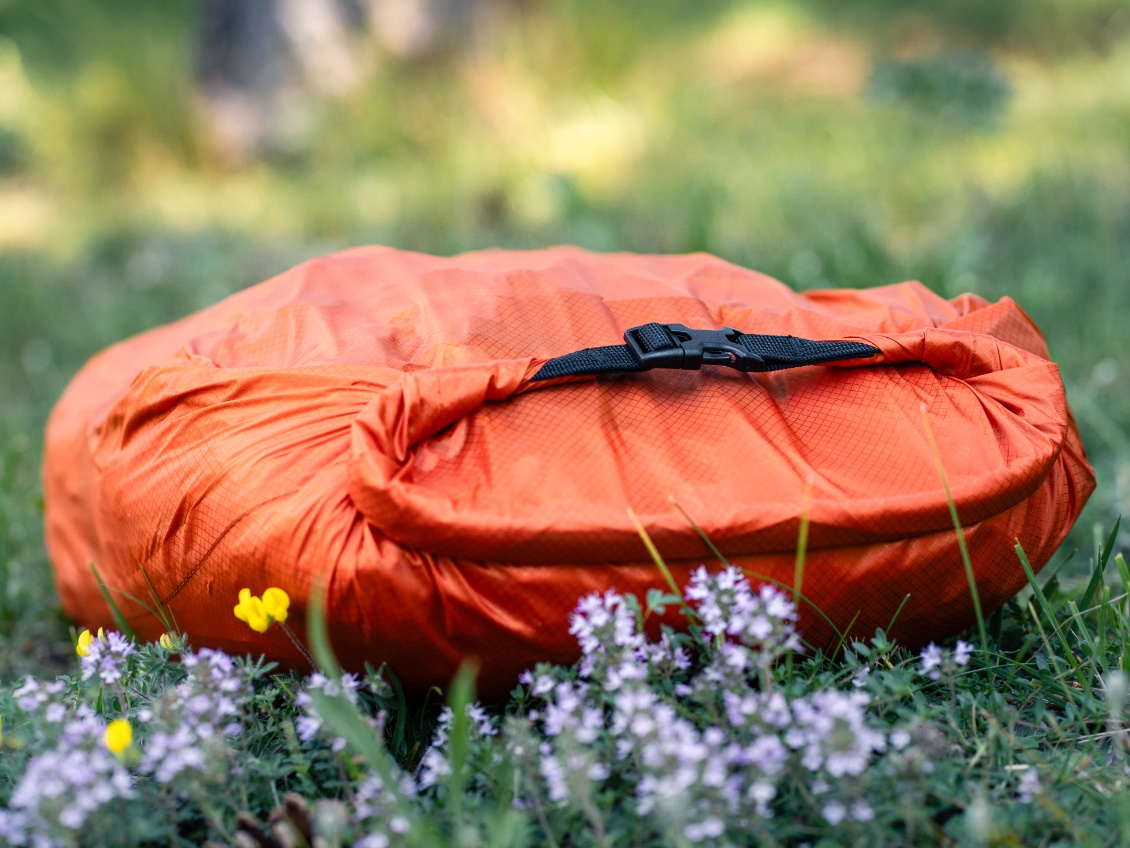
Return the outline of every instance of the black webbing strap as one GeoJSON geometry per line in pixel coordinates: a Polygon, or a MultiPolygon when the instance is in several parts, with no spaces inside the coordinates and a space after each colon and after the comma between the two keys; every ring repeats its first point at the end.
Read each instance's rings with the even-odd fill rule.
{"type": "Polygon", "coordinates": [[[541,380],[573,376],[586,376],[625,372],[636,372],[659,368],[698,370],[703,364],[727,366],[741,371],[764,372],[849,359],[872,357],[880,352],[877,348],[863,343],[842,341],[816,341],[787,336],[746,334],[732,328],[717,330],[697,330],[678,324],[650,323],[629,329],[624,336],[626,344],[590,348],[564,355],[548,361],[532,379],[541,380]]]}

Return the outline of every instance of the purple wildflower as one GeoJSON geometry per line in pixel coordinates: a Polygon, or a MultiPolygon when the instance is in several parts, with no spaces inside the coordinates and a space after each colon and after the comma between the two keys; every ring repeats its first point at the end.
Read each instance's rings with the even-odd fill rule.
{"type": "Polygon", "coordinates": [[[183,665],[189,671],[186,679],[166,692],[148,709],[139,714],[139,720],[153,724],[153,729],[146,742],[139,768],[142,773],[152,774],[159,783],[166,784],[175,780],[183,773],[207,774],[235,760],[234,752],[228,740],[241,732],[241,713],[252,692],[247,672],[239,667],[229,655],[219,650],[203,649],[183,656],[183,665]]]}
{"type": "Polygon", "coordinates": [[[799,652],[802,648],[795,626],[798,616],[794,603],[781,591],[770,585],[763,585],[755,594],[744,574],[735,566],[727,566],[723,571],[712,574],[701,566],[692,573],[690,583],[685,592],[687,599],[696,602],[696,611],[702,620],[704,633],[711,638],[728,638],[747,647],[748,651],[731,650],[725,660],[732,671],[747,668],[765,668],[787,652],[799,652]]]}
{"type": "Polygon", "coordinates": [[[56,700],[66,689],[66,684],[62,681],[41,682],[31,677],[27,677],[19,688],[12,693],[15,698],[20,709],[26,712],[34,712],[48,703],[56,700]]]}
{"type": "Polygon", "coordinates": [[[1042,787],[1038,772],[1036,768],[1032,766],[1027,766],[1020,774],[1016,791],[1018,801],[1023,804],[1029,804],[1037,794],[1042,793],[1042,787]]]}
{"type": "MultiPolygon", "coordinates": [[[[334,681],[320,672],[315,672],[306,680],[305,689],[296,696],[295,704],[303,712],[296,720],[296,732],[303,742],[309,743],[316,737],[322,726],[323,720],[314,707],[313,699],[309,693],[312,689],[333,697],[344,695],[351,703],[357,704],[360,681],[355,674],[344,673],[339,681],[334,681]]],[[[339,737],[334,737],[331,742],[332,751],[339,752],[346,747],[346,739],[339,737]]]]}
{"type": "Polygon", "coordinates": [[[412,779],[393,766],[393,776],[397,781],[396,786],[388,787],[380,775],[371,772],[357,785],[352,794],[354,813],[366,835],[353,845],[368,848],[385,848],[394,842],[391,834],[404,834],[410,829],[410,822],[399,812],[401,799],[416,795],[416,788],[412,779]]]}
{"type": "Polygon", "coordinates": [[[833,826],[837,826],[843,821],[847,814],[847,810],[841,802],[833,800],[826,803],[822,808],[821,813],[825,820],[833,826]]]}
{"type": "Polygon", "coordinates": [[[964,667],[968,662],[972,655],[973,647],[970,643],[958,639],[954,652],[954,661],[956,665],[964,667]]]}
{"type": "Polygon", "coordinates": [[[921,673],[926,674],[933,680],[937,680],[940,676],[939,668],[943,658],[943,654],[942,649],[932,642],[927,647],[922,650],[920,654],[921,662],[921,673]]]}
{"type": "MultiPolygon", "coordinates": [[[[454,715],[450,707],[444,707],[440,714],[432,743],[422,758],[417,774],[417,783],[421,790],[436,785],[444,777],[450,773],[450,765],[445,750],[453,723],[454,715]]],[[[466,705],[466,716],[471,719],[471,737],[473,741],[481,743],[483,739],[497,734],[497,729],[492,720],[478,702],[466,705]]]]}
{"type": "Polygon", "coordinates": [[[127,657],[136,654],[136,650],[132,643],[115,630],[105,634],[105,639],[93,639],[87,649],[88,653],[81,659],[82,679],[87,680],[95,676],[104,684],[112,686],[117,684],[126,672],[125,661],[127,657]]]}
{"type": "Polygon", "coordinates": [[[622,596],[609,589],[602,595],[594,593],[581,599],[571,619],[570,633],[576,637],[582,652],[579,673],[581,677],[599,679],[607,691],[615,691],[626,681],[646,678],[647,671],[644,659],[645,640],[639,630],[635,615],[622,596]]]}
{"type": "Polygon", "coordinates": [[[135,797],[129,773],[101,742],[106,727],[100,720],[84,717],[72,720],[66,727],[57,747],[33,757],[13,791],[6,810],[0,810],[0,838],[14,845],[51,845],[72,843],[91,814],[112,802],[135,797]]]}
{"type": "Polygon", "coordinates": [[[869,697],[863,692],[843,693],[832,690],[815,692],[809,699],[798,699],[791,704],[795,724],[784,733],[787,746],[802,752],[802,765],[814,772],[824,769],[831,777],[857,776],[865,770],[872,754],[884,750],[886,746],[883,734],[866,726],[865,708],[869,703],[869,697]]]}

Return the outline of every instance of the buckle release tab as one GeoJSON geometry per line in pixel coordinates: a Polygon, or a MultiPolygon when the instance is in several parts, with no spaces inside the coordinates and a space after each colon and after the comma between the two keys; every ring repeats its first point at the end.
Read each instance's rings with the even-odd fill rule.
{"type": "Polygon", "coordinates": [[[631,328],[625,332],[624,337],[629,353],[639,364],[641,370],[660,368],[687,370],[699,370],[703,364],[727,366],[743,372],[767,370],[765,361],[739,343],[740,331],[729,327],[717,330],[692,329],[677,323],[665,324],[651,323],[631,328]]]}

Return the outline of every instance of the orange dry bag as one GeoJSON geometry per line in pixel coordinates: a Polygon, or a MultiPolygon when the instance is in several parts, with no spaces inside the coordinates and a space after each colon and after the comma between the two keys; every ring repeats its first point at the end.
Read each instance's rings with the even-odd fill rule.
{"type": "MultiPolygon", "coordinates": [[[[973,621],[970,591],[925,420],[929,423],[962,522],[983,607],[997,608],[1026,582],[1013,548],[1018,539],[1038,568],[1058,547],[1094,486],[1059,374],[1035,325],[1010,298],[991,304],[971,294],[945,301],[915,282],[873,289],[795,293],[772,279],[707,256],[598,255],[570,248],[438,257],[367,247],[309,262],[187,318],[118,344],[92,359],[66,390],[48,423],[45,468],[47,539],[65,611],[86,627],[114,625],[88,564],[95,563],[108,586],[144,598],[147,574],[194,644],[303,662],[277,627],[260,636],[231,614],[240,588],[287,590],[297,633],[313,586],[325,584],[332,643],[347,668],[387,662],[412,689],[445,683],[465,655],[482,657],[482,688],[498,694],[536,660],[572,661],[577,649],[567,624],[579,596],[611,587],[639,595],[664,585],[628,513],[638,516],[680,583],[711,556],[684,512],[750,577],[793,585],[796,537],[804,513],[810,518],[801,625],[810,644],[826,644],[837,626],[867,636],[897,615],[892,635],[911,647],[960,631],[973,621]]],[[[156,638],[162,624],[127,600],[121,608],[141,637],[156,638]]]]}

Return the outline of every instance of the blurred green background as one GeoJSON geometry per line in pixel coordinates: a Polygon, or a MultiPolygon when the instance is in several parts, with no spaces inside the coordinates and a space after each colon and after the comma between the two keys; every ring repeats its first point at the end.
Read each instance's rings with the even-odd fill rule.
{"type": "Polygon", "coordinates": [[[0,0],[0,593],[0,633],[24,652],[57,620],[39,533],[38,461],[42,426],[55,398],[86,357],[119,338],[194,310],[315,254],[368,242],[446,254],[488,246],[536,247],[568,241],[598,250],[707,251],[773,275],[798,288],[881,285],[915,277],[948,297],[970,290],[991,298],[1012,295],[1046,331],[1100,478],[1100,488],[1072,540],[1087,556],[1096,527],[1109,527],[1130,502],[1130,345],[1124,323],[1130,311],[1130,7],[1122,0],[795,0],[791,2],[510,0],[161,0],[0,0]]]}

